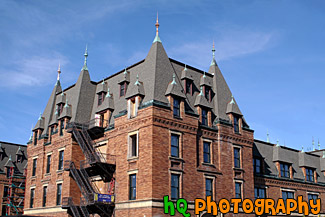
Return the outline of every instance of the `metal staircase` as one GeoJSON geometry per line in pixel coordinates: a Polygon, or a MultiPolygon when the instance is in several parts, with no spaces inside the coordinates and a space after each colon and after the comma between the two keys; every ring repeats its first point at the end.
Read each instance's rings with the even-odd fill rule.
{"type": "Polygon", "coordinates": [[[114,156],[108,155],[103,155],[96,147],[88,132],[89,125],[86,125],[74,123],[69,123],[68,130],[79,145],[84,155],[86,160],[80,162],[80,169],[77,168],[74,162],[70,161],[65,161],[65,170],[70,171],[70,175],[76,182],[80,190],[83,197],[80,200],[80,205],[74,205],[72,198],[63,198],[64,204],[62,208],[69,209],[72,214],[76,217],[83,216],[87,217],[93,214],[97,214],[103,217],[111,217],[114,210],[114,195],[112,195],[112,182],[114,185],[114,180],[113,175],[115,171],[115,160],[114,156]],[[101,177],[101,180],[105,182],[111,182],[111,186],[109,194],[101,194],[93,179],[95,177],[101,177]]]}

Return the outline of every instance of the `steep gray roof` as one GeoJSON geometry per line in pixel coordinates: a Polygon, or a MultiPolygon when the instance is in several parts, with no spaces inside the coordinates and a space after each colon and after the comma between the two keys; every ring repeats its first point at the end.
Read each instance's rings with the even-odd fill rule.
{"type": "Polygon", "coordinates": [[[0,157],[0,173],[5,173],[6,171],[6,166],[9,167],[13,167],[15,168],[15,172],[22,174],[27,163],[27,147],[28,146],[11,143],[5,142],[0,141],[2,153],[2,157],[0,157]],[[17,158],[18,154],[22,156],[22,162],[17,162],[17,158]],[[9,158],[11,155],[11,161],[9,158]]]}
{"type": "Polygon", "coordinates": [[[293,178],[300,181],[305,179],[303,172],[301,167],[307,167],[314,168],[318,176],[318,182],[325,183],[325,179],[322,173],[322,169],[324,166],[321,162],[321,157],[315,154],[310,153],[306,152],[301,152],[297,150],[281,146],[277,146],[274,144],[269,143],[257,140],[256,139],[253,148],[253,157],[260,157],[264,159],[265,175],[269,176],[278,177],[278,171],[275,165],[277,161],[291,164],[293,169],[293,178]]]}

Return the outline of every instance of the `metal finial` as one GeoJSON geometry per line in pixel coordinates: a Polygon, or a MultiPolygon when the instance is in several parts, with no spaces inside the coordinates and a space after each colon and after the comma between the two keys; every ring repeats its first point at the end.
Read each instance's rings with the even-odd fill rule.
{"type": "Polygon", "coordinates": [[[42,118],[42,113],[40,113],[38,121],[39,120],[43,119],[42,118]]]}
{"type": "Polygon", "coordinates": [[[203,77],[206,77],[206,72],[204,71],[203,77]]]}
{"type": "Polygon", "coordinates": [[[85,56],[84,63],[82,70],[88,70],[87,65],[88,50],[87,46],[88,47],[87,43],[86,46],[86,47],[84,55],[85,56]]]}
{"type": "Polygon", "coordinates": [[[199,95],[203,96],[203,86],[200,86],[200,94],[199,95]]]}
{"type": "Polygon", "coordinates": [[[312,143],[313,151],[315,151],[315,146],[314,137],[312,137],[312,143]]]}
{"type": "Polygon", "coordinates": [[[267,141],[269,144],[270,141],[268,129],[267,130],[267,141]]]}
{"type": "Polygon", "coordinates": [[[235,103],[233,95],[231,96],[231,100],[229,104],[235,104],[235,103]]]}
{"type": "Polygon", "coordinates": [[[158,11],[157,13],[157,17],[155,27],[156,25],[156,35],[154,40],[153,43],[157,42],[161,42],[161,41],[159,37],[159,28],[158,15],[158,11]]]}
{"type": "Polygon", "coordinates": [[[318,150],[320,150],[320,143],[318,138],[318,150]]]}
{"type": "Polygon", "coordinates": [[[110,89],[108,87],[106,96],[107,98],[112,96],[110,94],[110,89]]]}
{"type": "Polygon", "coordinates": [[[304,147],[302,146],[301,152],[304,153],[304,147]]]}
{"type": "Polygon", "coordinates": [[[277,142],[276,146],[279,147],[280,145],[279,144],[279,140],[277,138],[277,142]]]}
{"type": "Polygon", "coordinates": [[[184,70],[187,71],[187,65],[185,64],[184,70]]]}
{"type": "Polygon", "coordinates": [[[105,82],[103,77],[102,83],[104,86],[105,82]]]}
{"type": "Polygon", "coordinates": [[[9,155],[9,157],[8,161],[12,161],[11,155],[9,155]]]}
{"type": "Polygon", "coordinates": [[[68,103],[68,99],[66,97],[66,102],[64,107],[66,108],[69,107],[68,103]]]}
{"type": "Polygon", "coordinates": [[[173,80],[171,84],[177,84],[175,78],[176,80],[176,76],[174,72],[173,74],[173,80]]]}
{"type": "Polygon", "coordinates": [[[213,40],[212,52],[213,58],[210,65],[216,65],[215,56],[215,45],[213,40]]]}
{"type": "Polygon", "coordinates": [[[60,79],[61,68],[60,67],[60,61],[58,67],[57,73],[58,71],[57,80],[58,82],[60,79]]]}
{"type": "Polygon", "coordinates": [[[135,85],[140,85],[139,79],[139,75],[137,74],[135,85]]]}

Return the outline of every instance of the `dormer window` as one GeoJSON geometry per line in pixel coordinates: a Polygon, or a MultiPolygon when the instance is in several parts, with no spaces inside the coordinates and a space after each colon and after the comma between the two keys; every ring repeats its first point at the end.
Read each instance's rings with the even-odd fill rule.
{"type": "Polygon", "coordinates": [[[314,182],[314,169],[308,168],[305,169],[306,173],[306,181],[313,182],[314,182]]]}
{"type": "Polygon", "coordinates": [[[205,97],[208,101],[209,103],[211,100],[211,88],[208,86],[204,86],[205,91],[204,92],[205,97]]]}
{"type": "Polygon", "coordinates": [[[185,93],[187,94],[191,94],[192,96],[193,84],[192,80],[188,79],[185,79],[185,88],[186,86],[185,93]]]}
{"type": "Polygon", "coordinates": [[[37,144],[38,134],[37,130],[35,131],[34,132],[34,146],[38,145],[37,144]]]}
{"type": "Polygon", "coordinates": [[[178,117],[179,119],[180,115],[180,100],[178,98],[174,98],[173,101],[173,113],[174,117],[178,117]]]}
{"type": "Polygon", "coordinates": [[[98,95],[98,106],[99,106],[103,103],[104,99],[105,92],[104,94],[104,92],[100,92],[98,95]]]}
{"type": "Polygon", "coordinates": [[[124,82],[120,84],[120,97],[121,97],[125,96],[126,92],[126,87],[127,83],[125,82],[124,82]]]}
{"type": "Polygon", "coordinates": [[[21,163],[23,159],[23,155],[18,154],[16,155],[17,163],[21,163]]]}
{"type": "Polygon", "coordinates": [[[280,163],[280,173],[281,177],[288,178],[290,178],[290,164],[286,163],[280,163]]]}
{"type": "Polygon", "coordinates": [[[201,123],[202,125],[206,125],[207,127],[208,123],[208,111],[206,109],[202,108],[201,111],[202,115],[201,113],[202,117],[202,122],[201,123]]]}
{"type": "Polygon", "coordinates": [[[136,102],[135,98],[131,99],[130,100],[130,118],[137,116],[136,115],[136,104],[135,100],[136,102]]]}
{"type": "Polygon", "coordinates": [[[61,104],[58,104],[57,113],[58,111],[58,116],[60,116],[63,110],[63,106],[64,108],[63,103],[59,103],[61,104]]]}
{"type": "Polygon", "coordinates": [[[234,116],[234,131],[235,133],[239,133],[239,117],[235,115],[234,116]]]}

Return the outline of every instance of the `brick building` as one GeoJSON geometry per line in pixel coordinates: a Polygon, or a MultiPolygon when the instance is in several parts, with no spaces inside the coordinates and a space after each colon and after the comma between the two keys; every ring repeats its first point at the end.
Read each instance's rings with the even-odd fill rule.
{"type": "Polygon", "coordinates": [[[0,186],[1,208],[0,206],[2,216],[11,215],[17,215],[23,213],[24,202],[25,182],[25,170],[27,166],[27,146],[5,142],[0,142],[0,186]]]}
{"type": "Polygon", "coordinates": [[[131,216],[140,217],[163,216],[163,196],[168,195],[170,199],[184,198],[189,201],[189,210],[193,217],[194,198],[204,198],[210,194],[214,200],[237,198],[251,198],[265,195],[275,198],[282,197],[281,190],[295,191],[294,196],[301,194],[306,197],[312,192],[320,197],[324,197],[324,163],[319,152],[305,153],[263,142],[254,140],[254,133],[245,120],[216,62],[213,49],[213,56],[208,72],[203,71],[169,58],[165,51],[158,34],[158,20],[156,26],[156,36],[145,59],[114,74],[99,82],[91,81],[87,65],[88,52],[86,48],[84,64],[76,83],[62,91],[59,78],[61,72],[59,67],[57,81],[44,111],[33,130],[33,138],[28,145],[28,154],[29,158],[25,208],[25,214],[44,216],[88,216],[92,214],[103,216],[131,216]],[[314,182],[304,178],[312,170],[314,182]],[[282,177],[283,163],[287,164],[284,170],[286,176],[282,177]],[[291,174],[286,178],[288,169],[291,174]]]}

